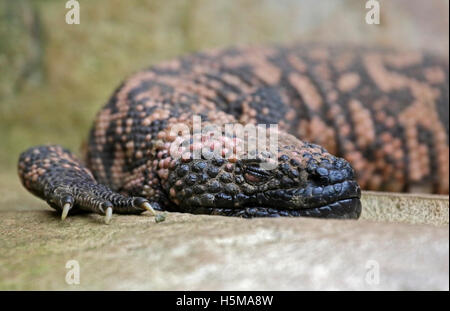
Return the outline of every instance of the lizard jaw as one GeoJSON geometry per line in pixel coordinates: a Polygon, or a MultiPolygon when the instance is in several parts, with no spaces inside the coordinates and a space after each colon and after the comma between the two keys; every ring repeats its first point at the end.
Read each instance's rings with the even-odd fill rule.
{"type": "Polygon", "coordinates": [[[360,199],[361,193],[360,188],[355,181],[351,180],[325,187],[323,191],[315,196],[311,186],[304,188],[271,191],[267,191],[261,195],[254,196],[254,200],[247,201],[243,204],[232,207],[225,207],[221,208],[217,207],[196,206],[184,207],[179,210],[173,211],[186,212],[196,214],[203,214],[233,216],[246,218],[259,217],[278,217],[282,216],[293,217],[301,216],[306,217],[336,218],[347,219],[358,219],[361,213],[361,204],[360,199]]]}

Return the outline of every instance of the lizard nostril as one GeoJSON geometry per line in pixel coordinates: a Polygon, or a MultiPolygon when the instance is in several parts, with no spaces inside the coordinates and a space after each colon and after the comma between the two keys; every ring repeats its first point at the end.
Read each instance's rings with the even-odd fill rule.
{"type": "Polygon", "coordinates": [[[334,184],[342,182],[346,180],[354,179],[353,169],[351,167],[349,163],[341,161],[337,161],[336,163],[333,163],[332,167],[328,167],[326,168],[322,166],[317,167],[309,171],[310,175],[309,174],[309,179],[319,185],[324,186],[322,185],[334,184]]]}
{"type": "Polygon", "coordinates": [[[329,183],[328,172],[328,170],[320,167],[321,168],[318,168],[312,172],[310,174],[308,179],[318,185],[325,185],[329,183]]]}

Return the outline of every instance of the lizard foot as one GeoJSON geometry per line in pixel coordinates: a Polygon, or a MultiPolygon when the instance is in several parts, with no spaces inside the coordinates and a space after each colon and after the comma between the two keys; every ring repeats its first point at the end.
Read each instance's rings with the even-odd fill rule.
{"type": "Polygon", "coordinates": [[[61,219],[65,220],[69,214],[83,211],[100,214],[105,216],[104,220],[106,224],[110,223],[113,213],[124,214],[140,214],[148,210],[153,217],[156,213],[147,199],[139,197],[128,197],[114,191],[104,185],[97,183],[90,171],[86,168],[67,150],[59,146],[39,146],[27,150],[19,158],[19,175],[24,186],[31,192],[44,200],[52,207],[61,212],[61,219]]]}
{"type": "MultiPolygon", "coordinates": [[[[58,186],[53,192],[46,197],[48,204],[58,210],[61,210],[61,220],[63,221],[68,217],[70,210],[74,215],[78,212],[85,211],[103,215],[105,224],[111,223],[113,211],[120,214],[137,214],[148,211],[151,216],[155,216],[156,214],[150,203],[146,199],[138,197],[126,197],[106,189],[103,195],[111,197],[112,202],[102,197],[102,195],[97,195],[89,191],[77,190],[76,186],[72,189],[71,193],[78,193],[77,195],[67,194],[67,187],[58,186]],[[62,192],[61,188],[66,188],[66,191],[62,192]]],[[[92,185],[93,188],[98,185],[92,185]]]]}

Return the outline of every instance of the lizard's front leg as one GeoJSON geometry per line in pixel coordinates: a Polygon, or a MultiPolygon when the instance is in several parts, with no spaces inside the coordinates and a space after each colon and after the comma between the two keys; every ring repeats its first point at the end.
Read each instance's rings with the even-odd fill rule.
{"type": "Polygon", "coordinates": [[[154,216],[154,210],[146,199],[139,197],[127,197],[113,191],[104,185],[97,183],[90,171],[69,151],[57,145],[42,146],[32,147],[21,154],[18,165],[19,176],[24,186],[35,195],[45,200],[49,205],[62,213],[62,221],[66,218],[69,212],[85,211],[105,215],[105,223],[109,223],[113,212],[121,214],[139,214],[147,210],[154,216]]]}

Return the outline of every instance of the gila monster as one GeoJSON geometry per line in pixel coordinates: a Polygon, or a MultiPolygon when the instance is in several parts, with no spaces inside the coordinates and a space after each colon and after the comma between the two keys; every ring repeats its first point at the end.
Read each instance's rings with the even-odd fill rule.
{"type": "MultiPolygon", "coordinates": [[[[186,56],[151,67],[135,74],[120,85],[96,117],[82,161],[67,150],[57,145],[46,145],[30,148],[19,156],[18,170],[21,181],[28,190],[62,213],[62,220],[70,213],[91,212],[105,215],[105,222],[110,222],[112,212],[120,214],[138,214],[156,209],[169,211],[246,217],[269,216],[307,216],[333,218],[358,218],[361,212],[360,189],[384,191],[416,191],[418,187],[442,194],[449,193],[449,88],[448,59],[426,53],[367,48],[293,44],[288,46],[262,47],[241,47],[213,50],[186,56]],[[277,163],[274,169],[264,169],[261,164],[267,160],[260,151],[252,158],[210,156],[192,157],[193,151],[205,147],[203,133],[193,129],[193,116],[198,116],[204,125],[247,124],[278,124],[277,163]],[[176,138],[170,130],[178,123],[187,125],[193,136],[200,135],[200,142],[189,139],[182,157],[174,157],[169,147],[176,138]]],[[[206,145],[206,151],[214,150],[214,146],[206,145]]]]}

